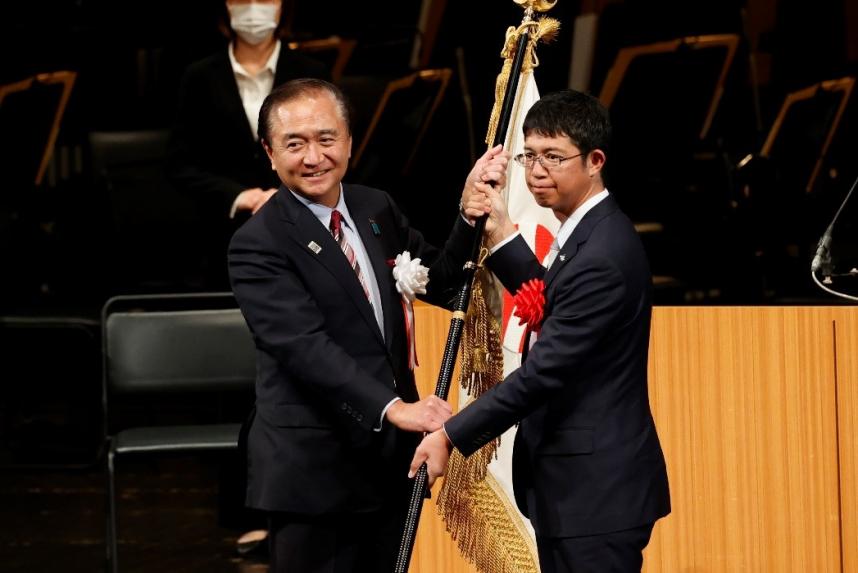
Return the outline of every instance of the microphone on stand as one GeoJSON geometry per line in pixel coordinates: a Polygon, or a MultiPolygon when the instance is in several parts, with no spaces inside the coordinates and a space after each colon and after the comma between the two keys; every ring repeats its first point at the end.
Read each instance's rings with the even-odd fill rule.
{"type": "Polygon", "coordinates": [[[820,239],[817,246],[816,252],[811,263],[811,271],[812,275],[816,280],[816,273],[821,269],[827,285],[831,283],[832,268],[831,267],[831,248],[833,227],[858,184],[858,179],[857,177],[829,225],[820,239]]]}
{"type": "Polygon", "coordinates": [[[823,235],[820,239],[817,246],[816,252],[811,264],[811,271],[815,274],[823,264],[825,265],[824,274],[830,274],[831,253],[830,248],[832,236],[833,221],[828,227],[823,235]]]}

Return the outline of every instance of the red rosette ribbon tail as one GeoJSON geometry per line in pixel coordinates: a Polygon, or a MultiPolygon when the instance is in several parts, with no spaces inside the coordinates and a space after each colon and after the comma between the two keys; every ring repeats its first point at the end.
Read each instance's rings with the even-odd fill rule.
{"type": "Polygon", "coordinates": [[[401,299],[405,320],[405,325],[408,349],[409,357],[408,355],[409,368],[412,370],[419,365],[416,349],[416,333],[414,309],[412,303],[403,297],[401,299]]]}

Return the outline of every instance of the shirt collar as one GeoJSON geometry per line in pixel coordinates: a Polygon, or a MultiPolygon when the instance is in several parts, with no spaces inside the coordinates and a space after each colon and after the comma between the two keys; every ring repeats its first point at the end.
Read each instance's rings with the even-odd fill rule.
{"type": "Polygon", "coordinates": [[[310,210],[327,229],[330,223],[331,214],[333,210],[339,211],[342,215],[346,225],[352,229],[356,228],[351,217],[344,199],[344,194],[342,184],[340,182],[340,189],[338,201],[335,207],[332,208],[313,201],[287,188],[297,200],[310,209],[310,210]]]}
{"type": "MultiPolygon", "coordinates": [[[[263,68],[263,70],[276,75],[276,70],[281,48],[281,41],[277,40],[271,55],[263,68]]],[[[228,55],[232,70],[236,74],[240,74],[247,77],[252,77],[237,60],[234,54],[234,42],[230,41],[228,48],[228,55]]]]}
{"type": "Polygon", "coordinates": [[[561,249],[569,238],[577,225],[589,211],[609,195],[607,188],[589,198],[576,209],[563,223],[558,231],[555,240],[557,250],[561,249]]]}

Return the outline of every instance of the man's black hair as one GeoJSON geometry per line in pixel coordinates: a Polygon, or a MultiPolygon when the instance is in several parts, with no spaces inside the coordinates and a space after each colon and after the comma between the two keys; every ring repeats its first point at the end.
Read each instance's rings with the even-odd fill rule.
{"type": "Polygon", "coordinates": [[[607,149],[610,143],[611,131],[609,112],[597,99],[587,94],[572,90],[562,90],[545,95],[533,105],[527,114],[523,124],[524,136],[534,133],[547,137],[567,136],[579,149],[585,159],[592,150],[601,149],[607,156],[607,149]]]}
{"type": "Polygon", "coordinates": [[[333,97],[350,133],[351,133],[351,116],[349,103],[342,91],[337,87],[329,82],[323,80],[311,78],[302,78],[289,81],[274,89],[265,99],[260,110],[258,124],[258,131],[259,139],[270,146],[270,115],[274,109],[285,103],[306,95],[317,94],[321,92],[327,93],[333,97]]]}

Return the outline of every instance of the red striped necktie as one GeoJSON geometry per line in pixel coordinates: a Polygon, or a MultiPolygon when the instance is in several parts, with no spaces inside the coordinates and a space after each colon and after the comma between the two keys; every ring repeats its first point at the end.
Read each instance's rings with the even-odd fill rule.
{"type": "Polygon", "coordinates": [[[337,210],[333,210],[331,214],[330,227],[329,227],[334,239],[340,246],[350,265],[355,272],[359,282],[368,300],[371,302],[369,291],[355,253],[346,239],[345,234],[342,230],[342,225],[343,215],[337,210]]]}

